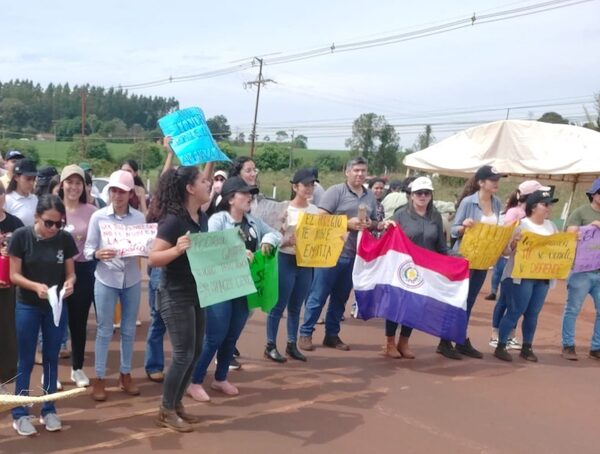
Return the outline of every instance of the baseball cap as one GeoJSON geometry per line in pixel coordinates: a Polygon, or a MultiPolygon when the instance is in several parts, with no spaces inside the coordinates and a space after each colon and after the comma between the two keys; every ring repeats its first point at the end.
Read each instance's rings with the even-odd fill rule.
{"type": "Polygon", "coordinates": [[[588,191],[586,193],[589,197],[593,197],[593,195],[600,191],[600,178],[597,178],[592,184],[592,185],[588,191]]]}
{"type": "Polygon", "coordinates": [[[117,170],[110,175],[108,184],[107,185],[108,188],[114,187],[120,189],[124,191],[129,191],[133,190],[135,186],[134,181],[132,174],[126,171],[122,170],[117,170]]]}
{"type": "Polygon", "coordinates": [[[62,169],[61,176],[60,178],[61,182],[73,175],[77,175],[81,177],[84,182],[85,182],[85,175],[84,171],[80,166],[73,164],[66,166],[62,169]]]}
{"type": "Polygon", "coordinates": [[[521,183],[518,187],[519,192],[522,196],[526,196],[536,191],[550,191],[551,189],[550,187],[541,185],[540,183],[535,180],[528,180],[521,183]]]}
{"type": "Polygon", "coordinates": [[[4,160],[18,159],[24,159],[25,157],[20,151],[14,150],[10,150],[6,152],[4,160]]]}
{"type": "Polygon", "coordinates": [[[217,178],[215,177],[219,176],[223,177],[226,180],[228,177],[228,175],[226,171],[222,170],[219,170],[214,173],[213,178],[217,178]]]}
{"type": "Polygon", "coordinates": [[[44,166],[39,169],[38,174],[38,184],[43,184],[49,182],[52,178],[53,177],[58,174],[57,170],[55,167],[51,166],[44,166]]]}
{"type": "Polygon", "coordinates": [[[412,181],[412,182],[409,187],[411,192],[411,193],[416,192],[420,190],[425,190],[434,191],[431,179],[427,177],[419,177],[412,181]]]}
{"type": "Polygon", "coordinates": [[[507,177],[507,174],[503,174],[493,167],[488,165],[483,165],[485,166],[480,167],[475,174],[475,178],[477,181],[484,180],[492,180],[496,181],[503,177],[507,177]]]}
{"type": "Polygon", "coordinates": [[[292,180],[290,181],[292,184],[305,183],[303,184],[317,182],[319,181],[315,174],[314,169],[305,168],[299,170],[294,174],[292,180]]]}
{"type": "Polygon", "coordinates": [[[526,202],[526,207],[530,210],[536,203],[555,203],[560,200],[557,198],[553,198],[548,191],[535,191],[527,197],[526,202]]]}
{"type": "Polygon", "coordinates": [[[38,175],[37,167],[34,161],[27,159],[20,159],[16,164],[14,170],[14,175],[34,176],[38,175]]]}
{"type": "Polygon", "coordinates": [[[92,166],[87,162],[81,162],[80,164],[79,162],[79,167],[85,172],[90,171],[92,170],[92,166]]]}
{"type": "Polygon", "coordinates": [[[225,181],[221,190],[221,197],[232,193],[239,192],[245,193],[258,194],[259,190],[257,186],[247,185],[241,177],[236,176],[228,179],[225,181]]]}

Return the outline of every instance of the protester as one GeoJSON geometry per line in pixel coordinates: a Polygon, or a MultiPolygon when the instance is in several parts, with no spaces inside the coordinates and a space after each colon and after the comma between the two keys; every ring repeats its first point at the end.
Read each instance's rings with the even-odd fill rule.
{"type": "MultiPolygon", "coordinates": [[[[429,250],[443,254],[448,254],[449,250],[445,240],[442,218],[433,203],[433,182],[427,177],[418,177],[411,183],[411,194],[407,205],[395,212],[393,220],[403,231],[414,244],[429,250]]],[[[385,324],[386,342],[384,348],[384,355],[393,358],[401,358],[414,359],[415,355],[410,349],[408,343],[413,328],[402,325],[399,339],[397,344],[395,338],[398,323],[387,319],[385,324]]],[[[461,359],[461,355],[452,348],[441,350],[443,355],[451,359],[461,359]]]]}
{"type": "Polygon", "coordinates": [[[14,168],[19,160],[26,158],[20,151],[14,150],[10,150],[5,153],[4,161],[6,173],[0,177],[0,182],[4,185],[5,189],[7,189],[14,176],[14,168]]]}
{"type": "Polygon", "coordinates": [[[121,166],[121,170],[131,173],[134,179],[135,188],[130,201],[130,205],[135,209],[145,214],[147,210],[146,193],[146,188],[139,174],[139,167],[137,162],[132,159],[126,159],[121,166]]]}
{"type": "Polygon", "coordinates": [[[383,221],[385,216],[385,210],[382,204],[382,201],[385,195],[385,181],[381,178],[374,178],[369,181],[368,187],[373,193],[375,197],[377,206],[376,217],[377,222],[383,221]]]}
{"type": "Polygon", "coordinates": [[[325,191],[323,187],[318,180],[319,176],[319,171],[317,167],[312,167],[311,170],[313,174],[313,175],[317,180],[316,182],[315,180],[313,195],[312,199],[310,202],[316,206],[318,206],[323,195],[325,191]]]}
{"type": "MultiPolygon", "coordinates": [[[[497,225],[499,221],[500,213],[502,206],[501,201],[494,195],[498,190],[499,179],[508,176],[499,172],[494,168],[486,164],[478,169],[474,176],[465,185],[462,196],[459,200],[458,207],[451,230],[452,237],[456,239],[454,250],[459,251],[461,240],[466,230],[479,222],[497,225]]],[[[467,300],[467,322],[469,319],[478,294],[486,278],[487,270],[480,270],[470,269],[469,288],[467,300]]],[[[464,345],[456,345],[456,350],[463,355],[475,358],[483,358],[483,354],[474,348],[467,336],[464,345]]],[[[449,348],[448,341],[442,340],[437,350],[449,348]]]]}
{"type": "Polygon", "coordinates": [[[400,180],[395,180],[390,182],[388,195],[387,193],[381,202],[384,209],[384,219],[388,220],[392,218],[396,209],[407,204],[407,196],[402,190],[403,182],[400,180]]]}
{"type": "Polygon", "coordinates": [[[375,197],[372,192],[363,186],[367,173],[367,160],[361,157],[357,157],[348,162],[346,168],[346,182],[334,185],[325,191],[319,206],[321,213],[344,215],[348,217],[348,226],[349,234],[345,242],[343,250],[335,266],[330,268],[315,268],[312,286],[306,302],[304,321],[300,329],[299,345],[301,349],[311,351],[315,348],[312,342],[312,335],[324,305],[329,296],[329,303],[325,323],[325,334],[323,345],[341,350],[350,350],[349,346],[342,341],[339,335],[341,319],[352,288],[352,271],[355,257],[358,232],[367,229],[375,229],[379,227],[376,221],[377,210],[375,197]]]}
{"type": "Polygon", "coordinates": [[[228,177],[227,171],[222,170],[217,170],[213,176],[213,180],[209,202],[203,206],[203,210],[205,211],[208,216],[210,216],[215,213],[216,207],[219,203],[221,199],[221,193],[222,187],[225,181],[228,177]]]}
{"type": "MultiPolygon", "coordinates": [[[[244,296],[206,307],[206,338],[201,355],[192,376],[192,383],[187,391],[195,400],[206,401],[211,400],[202,385],[209,365],[216,352],[218,358],[214,380],[210,388],[231,396],[239,393],[238,388],[226,379],[235,346],[248,317],[248,309],[247,298],[244,296]]],[[[258,194],[258,187],[247,184],[241,177],[231,177],[224,183],[221,194],[223,198],[217,208],[217,212],[208,221],[209,231],[219,231],[239,227],[244,240],[250,261],[254,252],[260,249],[263,254],[268,255],[273,254],[273,248],[279,246],[282,238],[281,234],[249,214],[253,195],[258,194]]]]}
{"type": "Polygon", "coordinates": [[[5,210],[19,218],[25,226],[32,226],[35,221],[35,214],[38,200],[37,196],[33,193],[34,186],[37,174],[37,168],[34,161],[27,159],[21,159],[15,165],[13,171],[13,175],[6,189],[7,196],[6,197],[5,210]]]}
{"type": "Polygon", "coordinates": [[[206,232],[208,228],[208,220],[200,207],[209,200],[210,180],[206,171],[201,173],[196,166],[183,166],[168,171],[161,177],[157,194],[160,221],[157,236],[149,256],[149,265],[153,267],[166,267],[160,286],[159,312],[168,330],[173,350],[172,363],[164,379],[162,404],[159,410],[158,425],[182,432],[191,432],[192,428],[190,424],[199,422],[199,418],[186,413],[183,407],[182,399],[201,351],[204,334],[205,315],[199,304],[197,289],[186,253],[191,245],[189,233],[206,232]]]}
{"type": "MultiPolygon", "coordinates": [[[[596,309],[596,315],[589,356],[594,359],[600,359],[600,267],[595,270],[583,272],[571,272],[567,282],[567,299],[563,314],[562,333],[562,357],[569,360],[577,360],[578,358],[575,347],[575,327],[577,318],[581,310],[587,295],[591,295],[596,309]]],[[[581,227],[590,225],[600,229],[600,178],[597,178],[586,193],[590,203],[577,208],[569,217],[566,224],[568,232],[578,232],[581,227]]]]}
{"type": "Polygon", "coordinates": [[[11,285],[10,278],[7,279],[3,276],[8,273],[9,263],[7,246],[14,231],[24,224],[16,217],[4,211],[5,195],[5,189],[0,181],[0,253],[2,256],[0,259],[0,265],[4,274],[0,280],[0,344],[2,347],[2,354],[0,354],[0,394],[8,394],[5,384],[13,381],[17,374],[17,342],[15,320],[15,294],[14,287],[11,285]]]}
{"type": "Polygon", "coordinates": [[[103,208],[107,205],[102,198],[98,196],[94,196],[94,189],[93,182],[92,178],[88,172],[84,172],[85,180],[85,188],[87,199],[87,203],[93,205],[97,208],[103,208]]]}
{"type": "Polygon", "coordinates": [[[313,273],[313,269],[308,267],[299,267],[296,262],[296,245],[295,229],[301,213],[315,214],[319,213],[317,207],[309,202],[313,194],[316,178],[311,169],[301,169],[296,172],[291,180],[292,186],[292,200],[288,203],[284,240],[278,256],[279,286],[279,297],[277,303],[270,311],[266,322],[267,342],[264,354],[266,358],[281,363],[287,359],[278,352],[276,345],[279,323],[285,309],[287,308],[287,344],[285,352],[290,358],[306,362],[306,357],[297,349],[297,339],[299,322],[302,305],[309,291],[313,273]]]}
{"type": "MultiPolygon", "coordinates": [[[[66,311],[63,305],[61,310],[49,304],[50,292],[54,292],[54,298],[58,298],[58,293],[64,290],[64,296],[68,297],[72,294],[76,278],[73,258],[77,253],[77,247],[71,235],[64,231],[65,207],[57,196],[45,195],[40,198],[36,207],[34,225],[22,227],[15,231],[9,245],[11,280],[17,288],[16,319],[15,317],[18,345],[18,366],[15,395],[29,395],[30,381],[39,331],[41,328],[43,339],[43,391],[50,394],[55,393],[58,373],[58,355],[65,321],[66,311]]],[[[29,417],[29,407],[20,406],[12,409],[13,427],[19,435],[28,436],[38,433],[29,417]]],[[[62,429],[61,419],[57,416],[55,404],[51,401],[43,404],[41,411],[40,423],[44,425],[47,431],[57,431],[62,429]]]]}
{"type": "Polygon", "coordinates": [[[49,191],[49,187],[51,179],[59,174],[56,168],[52,166],[46,166],[39,169],[34,191],[36,196],[40,196],[47,193],[52,193],[49,191]]]}
{"type": "Polygon", "coordinates": [[[109,346],[113,333],[113,320],[116,301],[120,299],[121,309],[120,335],[121,339],[120,388],[127,394],[137,396],[140,392],[131,377],[131,363],[136,327],[136,317],[139,309],[141,288],[141,275],[137,257],[117,258],[115,250],[105,244],[100,232],[100,223],[123,225],[136,225],[143,224],[145,219],[143,214],[128,205],[134,189],[134,180],[132,174],[121,169],[112,173],[107,185],[111,204],[93,214],[90,221],[84,251],[86,259],[90,260],[94,258],[98,260],[96,268],[94,292],[97,316],[97,328],[95,348],[95,368],[96,378],[93,383],[92,399],[103,402],[107,398],[105,388],[106,365],[109,346]]]}
{"type": "Polygon", "coordinates": [[[96,211],[96,207],[87,203],[87,195],[85,189],[85,175],[83,169],[76,165],[69,165],[62,169],[59,196],[66,207],[66,228],[75,240],[78,252],[74,258],[77,283],[72,296],[66,300],[68,315],[68,324],[71,335],[72,363],[71,380],[79,387],[89,387],[89,379],[83,370],[87,333],[88,316],[94,297],[94,273],[96,265],[95,260],[85,260],[84,251],[88,229],[92,215],[96,211]]]}
{"type": "Polygon", "coordinates": [[[506,265],[502,279],[502,292],[506,292],[507,304],[507,311],[500,321],[498,344],[493,355],[504,361],[512,361],[512,357],[507,350],[507,341],[510,334],[517,324],[519,318],[523,315],[522,326],[523,341],[520,356],[529,361],[537,362],[538,360],[532,349],[532,345],[536,329],[538,316],[544,303],[550,284],[547,279],[523,279],[511,277],[514,265],[516,245],[520,238],[522,232],[532,232],[539,235],[548,236],[558,232],[556,225],[549,219],[551,212],[551,206],[559,200],[551,197],[548,191],[535,191],[527,197],[525,206],[526,218],[522,219],[515,235],[504,252],[511,255],[506,265]]]}

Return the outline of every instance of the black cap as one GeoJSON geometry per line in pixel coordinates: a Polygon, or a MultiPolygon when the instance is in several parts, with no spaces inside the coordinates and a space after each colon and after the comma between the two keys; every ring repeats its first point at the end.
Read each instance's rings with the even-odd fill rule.
{"type": "Polygon", "coordinates": [[[6,160],[17,159],[24,159],[25,157],[20,151],[14,150],[10,150],[8,151],[7,151],[4,159],[6,160]]]}
{"type": "Polygon", "coordinates": [[[536,191],[527,196],[526,203],[526,207],[529,209],[533,208],[534,205],[538,203],[555,203],[560,200],[557,198],[553,198],[549,191],[536,191]]]}
{"type": "Polygon", "coordinates": [[[507,177],[509,175],[500,173],[499,174],[498,170],[491,166],[485,165],[478,169],[475,175],[475,179],[478,181],[483,180],[492,180],[496,181],[503,177],[507,177]]]}
{"type": "Polygon", "coordinates": [[[58,175],[57,169],[55,167],[51,166],[44,166],[39,169],[38,174],[38,183],[41,183],[49,181],[54,176],[58,175]]]}
{"type": "Polygon", "coordinates": [[[14,170],[14,174],[18,175],[33,176],[37,176],[38,174],[37,167],[34,161],[27,159],[21,159],[16,163],[14,170]]]}
{"type": "Polygon", "coordinates": [[[226,180],[223,185],[221,191],[221,195],[222,197],[229,194],[237,192],[256,194],[258,194],[259,190],[257,186],[253,186],[246,184],[242,178],[238,176],[232,177],[226,180]]]}
{"type": "Polygon", "coordinates": [[[308,168],[304,168],[297,171],[290,182],[293,184],[303,183],[304,184],[311,183],[319,181],[313,169],[308,168]]]}

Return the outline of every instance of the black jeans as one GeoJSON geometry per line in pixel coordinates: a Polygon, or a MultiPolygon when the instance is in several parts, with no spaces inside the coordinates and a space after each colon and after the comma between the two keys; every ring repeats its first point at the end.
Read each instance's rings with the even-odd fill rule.
{"type": "Polygon", "coordinates": [[[4,288],[0,289],[0,346],[2,346],[2,353],[0,353],[0,384],[14,380],[17,374],[17,340],[16,331],[15,308],[16,303],[15,298],[15,289],[12,285],[10,288],[4,288]]]}
{"type": "Polygon", "coordinates": [[[85,262],[75,262],[75,267],[76,281],[73,294],[66,299],[66,303],[68,312],[68,322],[71,335],[72,361],[72,370],[83,369],[84,358],[87,336],[87,325],[90,308],[94,299],[94,273],[96,265],[95,261],[87,261],[85,262]]]}
{"type": "MultiPolygon", "coordinates": [[[[390,337],[395,336],[397,328],[399,324],[393,321],[386,320],[385,325],[385,330],[386,336],[390,337]]],[[[410,336],[414,328],[402,325],[400,335],[404,337],[410,337],[410,336]]]]}
{"type": "Polygon", "coordinates": [[[166,326],[172,346],[172,362],[164,378],[162,406],[168,410],[173,410],[180,402],[189,383],[194,366],[201,353],[205,324],[204,310],[200,307],[196,287],[194,282],[189,283],[175,282],[171,278],[168,282],[163,274],[163,281],[157,294],[157,306],[160,314],[166,326]]]}

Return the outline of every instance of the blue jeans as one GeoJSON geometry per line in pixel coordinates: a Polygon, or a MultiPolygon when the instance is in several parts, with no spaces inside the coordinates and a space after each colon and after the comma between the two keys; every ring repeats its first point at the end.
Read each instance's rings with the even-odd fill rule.
{"type": "Polygon", "coordinates": [[[546,298],[549,288],[549,281],[540,279],[522,279],[520,284],[515,284],[512,278],[508,278],[503,281],[503,288],[508,285],[507,300],[507,312],[501,320],[499,326],[499,343],[506,343],[511,332],[517,324],[519,318],[523,316],[522,326],[523,344],[532,344],[537,324],[538,317],[546,298]]]}
{"type": "Polygon", "coordinates": [[[500,321],[506,312],[507,308],[507,304],[506,302],[508,298],[507,293],[510,291],[508,286],[502,283],[499,295],[496,301],[493,312],[492,323],[492,328],[499,328],[500,321]]]}
{"type": "Polygon", "coordinates": [[[470,318],[471,312],[474,305],[476,301],[478,295],[484,283],[487,274],[487,270],[477,270],[471,269],[469,273],[469,284],[467,300],[467,322],[470,318]]]}
{"type": "Polygon", "coordinates": [[[209,365],[216,353],[217,357],[217,365],[215,375],[217,382],[226,380],[231,360],[233,356],[235,345],[246,323],[249,313],[246,297],[240,297],[220,303],[205,308],[205,315],[206,323],[204,345],[192,376],[192,383],[199,384],[203,382],[209,365]]]}
{"type": "Polygon", "coordinates": [[[151,268],[148,293],[148,299],[150,310],[151,323],[148,329],[145,354],[145,369],[147,373],[153,373],[163,371],[164,367],[164,356],[163,341],[166,330],[165,324],[157,307],[157,298],[159,298],[158,290],[162,272],[161,268],[151,268]]]}
{"type": "Polygon", "coordinates": [[[110,343],[113,333],[114,312],[117,299],[121,301],[120,354],[120,372],[124,374],[130,374],[136,328],[136,320],[140,303],[141,283],[136,284],[128,288],[120,289],[107,286],[96,280],[94,289],[97,314],[97,330],[95,346],[95,370],[97,378],[104,378],[106,374],[106,365],[110,343]]]}
{"type": "Polygon", "coordinates": [[[273,307],[268,316],[266,325],[267,331],[267,342],[275,344],[277,339],[277,334],[280,320],[285,309],[287,306],[287,341],[296,343],[297,339],[299,321],[302,305],[309,292],[313,274],[313,268],[297,267],[295,255],[283,253],[279,253],[278,261],[279,281],[279,298],[277,304],[273,307]]]}
{"type": "Polygon", "coordinates": [[[311,336],[314,330],[314,327],[320,316],[323,307],[328,297],[330,298],[325,322],[325,332],[326,336],[337,336],[340,331],[340,322],[345,309],[345,305],[352,289],[352,273],[354,262],[354,258],[340,257],[336,265],[330,268],[315,268],[313,280],[308,298],[306,302],[304,317],[304,322],[300,329],[301,336],[311,336]]]}
{"type": "MultiPolygon", "coordinates": [[[[56,392],[56,384],[58,376],[58,357],[61,344],[61,340],[66,322],[66,307],[63,305],[59,326],[55,326],[52,312],[49,308],[30,305],[17,301],[15,315],[16,329],[18,348],[18,359],[15,395],[29,395],[31,373],[33,368],[39,330],[41,329],[43,340],[42,354],[44,379],[43,388],[46,393],[50,394],[56,392]]],[[[29,411],[28,407],[21,406],[12,409],[12,415],[15,420],[28,415],[29,411]]],[[[42,405],[41,411],[42,415],[56,412],[54,402],[47,402],[42,405]]]]}
{"type": "Polygon", "coordinates": [[[567,283],[568,294],[563,316],[562,335],[562,342],[563,346],[575,346],[575,328],[576,320],[581,310],[587,295],[591,294],[596,310],[596,315],[593,334],[591,344],[591,351],[600,350],[600,270],[586,272],[572,273],[569,277],[567,283]]]}
{"type": "Polygon", "coordinates": [[[498,260],[494,267],[491,282],[491,293],[497,294],[501,282],[501,278],[508,259],[502,256],[498,260]]]}

